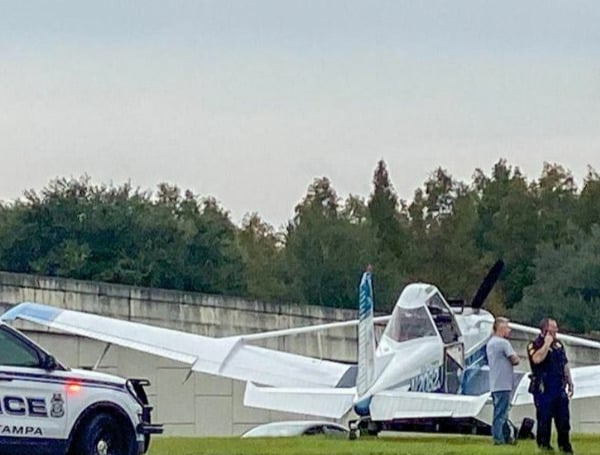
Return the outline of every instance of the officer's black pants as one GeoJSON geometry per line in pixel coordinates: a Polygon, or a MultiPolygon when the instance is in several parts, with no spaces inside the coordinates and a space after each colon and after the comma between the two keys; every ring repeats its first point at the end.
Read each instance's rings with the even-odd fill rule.
{"type": "Polygon", "coordinates": [[[557,432],[557,440],[559,449],[568,452],[572,451],[571,445],[569,439],[570,424],[569,405],[569,401],[565,392],[562,390],[557,393],[539,393],[534,396],[534,400],[537,414],[537,436],[536,438],[538,446],[546,448],[550,446],[551,428],[552,419],[554,419],[557,432]]]}

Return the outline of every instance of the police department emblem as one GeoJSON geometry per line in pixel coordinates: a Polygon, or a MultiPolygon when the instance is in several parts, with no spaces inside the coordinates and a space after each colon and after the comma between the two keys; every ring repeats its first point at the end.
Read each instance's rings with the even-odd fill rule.
{"type": "Polygon", "coordinates": [[[51,406],[50,413],[51,417],[59,418],[64,416],[64,400],[61,393],[54,393],[51,402],[51,406]]]}

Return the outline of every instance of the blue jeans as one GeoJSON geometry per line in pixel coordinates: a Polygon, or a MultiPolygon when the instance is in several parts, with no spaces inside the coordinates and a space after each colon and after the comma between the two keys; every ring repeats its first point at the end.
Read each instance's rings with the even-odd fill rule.
{"type": "Polygon", "coordinates": [[[510,404],[511,391],[498,391],[492,392],[493,406],[493,413],[492,432],[493,442],[496,444],[505,444],[511,442],[511,429],[508,420],[508,416],[510,404]]]}

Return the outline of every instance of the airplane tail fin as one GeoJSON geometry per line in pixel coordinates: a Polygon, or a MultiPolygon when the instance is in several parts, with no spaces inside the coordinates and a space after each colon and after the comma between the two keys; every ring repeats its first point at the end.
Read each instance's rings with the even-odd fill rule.
{"type": "Polygon", "coordinates": [[[359,313],[358,336],[358,358],[357,389],[357,395],[360,397],[364,395],[374,382],[375,372],[375,340],[373,316],[373,302],[372,275],[369,267],[362,276],[359,288],[359,313]]]}

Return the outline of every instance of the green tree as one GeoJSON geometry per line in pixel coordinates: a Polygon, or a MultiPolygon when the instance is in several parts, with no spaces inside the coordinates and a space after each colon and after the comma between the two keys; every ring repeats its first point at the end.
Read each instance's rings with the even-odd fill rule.
{"type": "Polygon", "coordinates": [[[417,190],[409,210],[413,224],[413,231],[418,248],[420,261],[414,264],[411,276],[414,280],[430,282],[438,285],[450,296],[467,298],[472,295],[484,273],[475,239],[478,218],[476,194],[462,182],[455,180],[445,169],[437,168],[425,183],[424,188],[417,190]]]}
{"type": "Polygon", "coordinates": [[[402,288],[407,282],[407,271],[415,252],[410,236],[410,230],[407,211],[403,202],[399,200],[390,179],[386,163],[381,159],[377,164],[373,177],[373,189],[368,202],[368,217],[374,237],[375,245],[375,256],[373,262],[375,274],[374,285],[378,310],[391,309],[402,288]]]}
{"type": "Polygon", "coordinates": [[[588,235],[581,231],[576,235],[573,243],[563,245],[557,248],[550,242],[540,247],[538,256],[535,261],[535,281],[525,288],[523,301],[514,309],[514,317],[525,323],[536,324],[544,317],[553,317],[564,329],[581,333],[600,330],[600,226],[593,226],[588,235]]]}
{"type": "Polygon", "coordinates": [[[368,203],[368,213],[377,241],[378,252],[386,251],[400,259],[406,255],[406,251],[409,244],[409,239],[408,234],[401,224],[399,209],[399,201],[392,184],[384,161],[380,160],[377,164],[373,177],[373,191],[370,196],[368,203]]]}
{"type": "Polygon", "coordinates": [[[186,275],[185,289],[213,293],[244,295],[246,291],[245,271],[241,251],[236,240],[236,227],[231,221],[228,213],[212,198],[207,198],[201,201],[199,210],[194,218],[190,233],[186,241],[185,251],[186,275]]]}
{"type": "Polygon", "coordinates": [[[345,203],[340,215],[349,222],[353,224],[363,224],[368,222],[369,215],[369,211],[364,199],[359,196],[353,195],[349,195],[345,202],[345,203]]]}
{"type": "Polygon", "coordinates": [[[574,219],[577,206],[577,190],[572,173],[559,164],[544,163],[541,176],[534,187],[538,201],[539,233],[539,242],[551,242],[557,247],[564,243],[571,241],[568,225],[574,219]]]}
{"type": "Polygon", "coordinates": [[[289,297],[283,281],[282,269],[283,265],[283,239],[277,234],[272,226],[264,222],[256,212],[245,216],[238,236],[246,271],[246,278],[248,294],[253,297],[261,299],[272,300],[284,299],[289,297]]]}
{"type": "Polygon", "coordinates": [[[575,223],[585,231],[590,232],[592,226],[600,224],[600,174],[590,167],[584,181],[584,185],[577,203],[574,219],[575,223]]]}
{"type": "Polygon", "coordinates": [[[0,228],[3,232],[0,248],[0,260],[6,270],[122,283],[126,284],[229,293],[245,293],[245,286],[243,264],[236,238],[237,229],[229,219],[228,214],[209,198],[200,204],[190,191],[183,197],[176,186],[161,183],[155,196],[126,184],[119,186],[92,185],[88,176],[77,179],[56,179],[39,193],[32,191],[26,192],[24,200],[2,207],[0,228]]]}
{"type": "Polygon", "coordinates": [[[506,265],[502,283],[507,306],[511,307],[521,300],[523,288],[532,283],[534,278],[533,263],[537,244],[541,237],[540,220],[538,212],[539,203],[534,190],[529,184],[518,168],[509,167],[505,160],[500,160],[494,167],[491,177],[485,176],[481,171],[477,171],[474,179],[475,189],[479,195],[478,214],[478,225],[475,231],[477,246],[484,257],[503,258],[506,265]]]}
{"type": "Polygon", "coordinates": [[[471,186],[456,180],[445,170],[438,167],[416,192],[410,204],[397,198],[385,161],[378,162],[373,175],[373,190],[366,201],[358,195],[350,195],[345,201],[338,197],[327,177],[314,180],[284,232],[277,232],[256,214],[246,216],[240,229],[233,224],[227,211],[212,198],[202,198],[168,183],[160,183],[155,192],[143,191],[127,183],[119,186],[94,185],[88,177],[54,180],[39,192],[27,191],[22,199],[0,205],[0,266],[3,270],[206,292],[245,295],[265,299],[355,308],[358,278],[368,262],[374,264],[377,310],[390,309],[404,284],[419,279],[436,284],[450,295],[471,296],[488,268],[497,258],[504,258],[507,267],[491,300],[501,312],[503,295],[509,308],[519,311],[524,290],[539,280],[537,255],[551,247],[558,251],[571,246],[581,255],[581,230],[589,235],[600,222],[600,175],[590,168],[580,195],[577,191],[572,174],[561,165],[544,163],[540,179],[529,183],[519,170],[500,159],[489,176],[476,169],[471,186]]]}
{"type": "Polygon", "coordinates": [[[356,307],[357,285],[361,270],[368,260],[370,249],[368,230],[364,222],[357,222],[340,214],[339,199],[328,178],[319,178],[310,185],[306,197],[296,206],[294,219],[288,225],[285,241],[285,264],[286,278],[292,297],[303,303],[340,307],[356,307]]]}
{"type": "Polygon", "coordinates": [[[33,253],[28,245],[29,240],[24,223],[26,208],[21,202],[17,201],[13,203],[0,203],[0,268],[3,270],[25,273],[29,271],[29,260],[33,253]]]}

